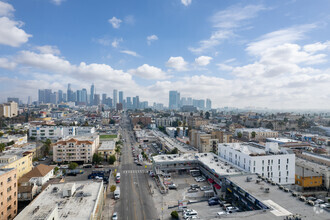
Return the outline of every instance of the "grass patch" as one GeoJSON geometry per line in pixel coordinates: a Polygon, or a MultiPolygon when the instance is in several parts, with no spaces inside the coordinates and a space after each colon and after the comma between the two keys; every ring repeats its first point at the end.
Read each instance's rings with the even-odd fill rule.
{"type": "Polygon", "coordinates": [[[100,135],[100,139],[112,139],[117,138],[117,135],[100,135]]]}

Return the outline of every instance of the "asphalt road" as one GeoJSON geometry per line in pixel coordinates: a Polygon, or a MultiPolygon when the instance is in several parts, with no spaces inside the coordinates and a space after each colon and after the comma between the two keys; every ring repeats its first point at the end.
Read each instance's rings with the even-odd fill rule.
{"type": "Polygon", "coordinates": [[[124,114],[122,121],[122,136],[124,139],[121,159],[121,163],[117,171],[121,173],[121,177],[120,190],[121,192],[120,199],[116,201],[115,210],[118,214],[118,219],[133,220],[149,220],[158,219],[156,209],[152,198],[149,192],[148,179],[147,169],[143,166],[137,166],[134,162],[132,154],[132,146],[136,145],[135,141],[130,137],[133,133],[129,124],[126,116],[124,114]]]}

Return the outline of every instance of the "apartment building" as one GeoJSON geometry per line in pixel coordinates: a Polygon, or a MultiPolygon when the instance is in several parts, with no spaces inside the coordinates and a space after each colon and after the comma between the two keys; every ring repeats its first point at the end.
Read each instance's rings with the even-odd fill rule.
{"type": "Polygon", "coordinates": [[[264,140],[267,138],[277,138],[278,136],[278,132],[270,129],[262,128],[242,128],[240,129],[236,129],[235,132],[235,136],[238,136],[238,133],[241,133],[243,138],[244,138],[247,140],[260,140],[258,141],[264,140]]]}
{"type": "Polygon", "coordinates": [[[67,126],[34,126],[29,128],[29,137],[32,137],[37,139],[38,140],[43,140],[47,139],[56,140],[67,137],[67,136],[86,135],[94,134],[95,132],[95,127],[87,127],[67,126]]]}
{"type": "Polygon", "coordinates": [[[187,123],[188,127],[194,128],[198,128],[202,125],[207,125],[209,122],[209,120],[204,119],[200,117],[196,117],[190,116],[192,117],[187,117],[187,123]]]}
{"type": "Polygon", "coordinates": [[[3,103],[5,104],[0,104],[0,117],[6,117],[10,118],[14,117],[18,115],[18,105],[17,103],[12,101],[13,102],[3,103]]]}
{"type": "Polygon", "coordinates": [[[3,151],[1,156],[0,157],[0,168],[4,169],[5,168],[16,168],[17,178],[18,179],[24,175],[25,174],[32,170],[33,166],[32,161],[33,157],[33,153],[18,148],[14,148],[9,150],[3,151]]]}
{"type": "Polygon", "coordinates": [[[254,173],[257,173],[272,180],[277,183],[282,184],[295,184],[295,155],[292,150],[286,149],[280,149],[277,143],[268,142],[265,146],[259,144],[251,143],[236,143],[218,144],[218,155],[230,163],[237,166],[242,168],[247,171],[254,173]]]}
{"type": "Polygon", "coordinates": [[[58,163],[69,162],[79,162],[88,163],[92,162],[92,159],[93,155],[97,150],[99,146],[99,136],[97,135],[94,135],[90,136],[80,136],[68,137],[53,144],[53,161],[58,163]]]}
{"type": "Polygon", "coordinates": [[[17,214],[17,178],[16,169],[14,168],[10,168],[2,169],[1,167],[0,172],[0,219],[12,220],[17,214]]]}
{"type": "Polygon", "coordinates": [[[197,148],[200,153],[207,152],[213,152],[217,154],[218,150],[218,143],[228,143],[232,142],[232,135],[228,133],[226,133],[222,131],[212,131],[209,133],[203,132],[196,130],[191,130],[189,136],[191,145],[197,148]]]}

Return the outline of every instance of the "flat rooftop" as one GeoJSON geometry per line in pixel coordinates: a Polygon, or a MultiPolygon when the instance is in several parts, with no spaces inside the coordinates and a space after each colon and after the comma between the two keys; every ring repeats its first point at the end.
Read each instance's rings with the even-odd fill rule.
{"type": "Polygon", "coordinates": [[[267,141],[281,143],[296,143],[299,141],[291,139],[287,138],[266,138],[267,141]]]}
{"type": "Polygon", "coordinates": [[[0,170],[0,176],[9,172],[15,168],[3,168],[1,169],[0,170]]]}
{"type": "Polygon", "coordinates": [[[153,159],[155,163],[162,163],[166,164],[168,161],[168,163],[179,162],[199,162],[207,166],[212,170],[214,170],[217,174],[221,176],[230,175],[236,175],[246,173],[242,169],[226,162],[223,159],[216,155],[212,153],[187,153],[183,154],[161,155],[154,156],[153,159]]]}
{"type": "Polygon", "coordinates": [[[115,148],[115,141],[104,141],[98,149],[99,150],[114,150],[115,148]]]}
{"type": "Polygon", "coordinates": [[[329,219],[329,213],[325,210],[317,209],[317,207],[313,207],[299,200],[298,197],[293,197],[290,192],[285,192],[279,189],[278,185],[272,185],[263,180],[259,183],[255,183],[258,178],[257,175],[253,174],[246,174],[248,175],[230,176],[226,178],[235,184],[270,208],[270,210],[263,210],[247,212],[242,212],[228,215],[225,219],[236,219],[240,218],[249,219],[258,219],[262,220],[267,219],[267,220],[274,219],[285,219],[285,216],[294,215],[299,214],[302,219],[329,219]],[[246,181],[247,177],[252,177],[252,180],[249,182],[246,181]],[[269,188],[269,193],[265,192],[264,188],[269,188]]]}
{"type": "Polygon", "coordinates": [[[99,191],[102,189],[102,182],[86,181],[75,182],[76,192],[70,197],[62,197],[63,190],[69,186],[68,183],[54,184],[49,185],[46,189],[33,200],[27,207],[23,209],[15,219],[18,220],[24,220],[28,219],[33,220],[40,219],[40,216],[47,216],[46,212],[50,213],[57,204],[58,208],[58,215],[59,219],[67,219],[71,220],[90,219],[92,213],[94,208],[95,204],[98,200],[99,191]]]}

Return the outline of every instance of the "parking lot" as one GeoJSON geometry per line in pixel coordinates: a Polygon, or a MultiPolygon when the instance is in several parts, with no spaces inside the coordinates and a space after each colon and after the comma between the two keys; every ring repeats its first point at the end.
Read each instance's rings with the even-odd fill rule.
{"type": "MultiPolygon", "coordinates": [[[[188,203],[186,209],[191,209],[195,210],[198,214],[198,219],[211,219],[218,218],[217,213],[222,211],[226,216],[226,213],[222,207],[218,204],[211,206],[208,205],[208,200],[211,195],[206,195],[205,191],[202,191],[203,187],[209,186],[210,187],[207,191],[210,192],[210,189],[212,190],[211,184],[208,183],[206,179],[201,182],[197,182],[194,177],[188,174],[179,175],[177,174],[172,174],[171,178],[171,182],[176,185],[176,189],[169,189],[167,194],[161,194],[157,188],[154,188],[154,194],[153,196],[159,216],[165,219],[170,219],[170,215],[172,211],[179,210],[178,205],[179,200],[187,201],[188,203]],[[198,185],[198,188],[191,187],[191,185],[198,185]],[[190,190],[193,188],[195,190],[190,190]]],[[[179,211],[179,216],[183,218],[183,212],[179,211]]],[[[154,184],[153,187],[157,187],[154,184]]]]}

